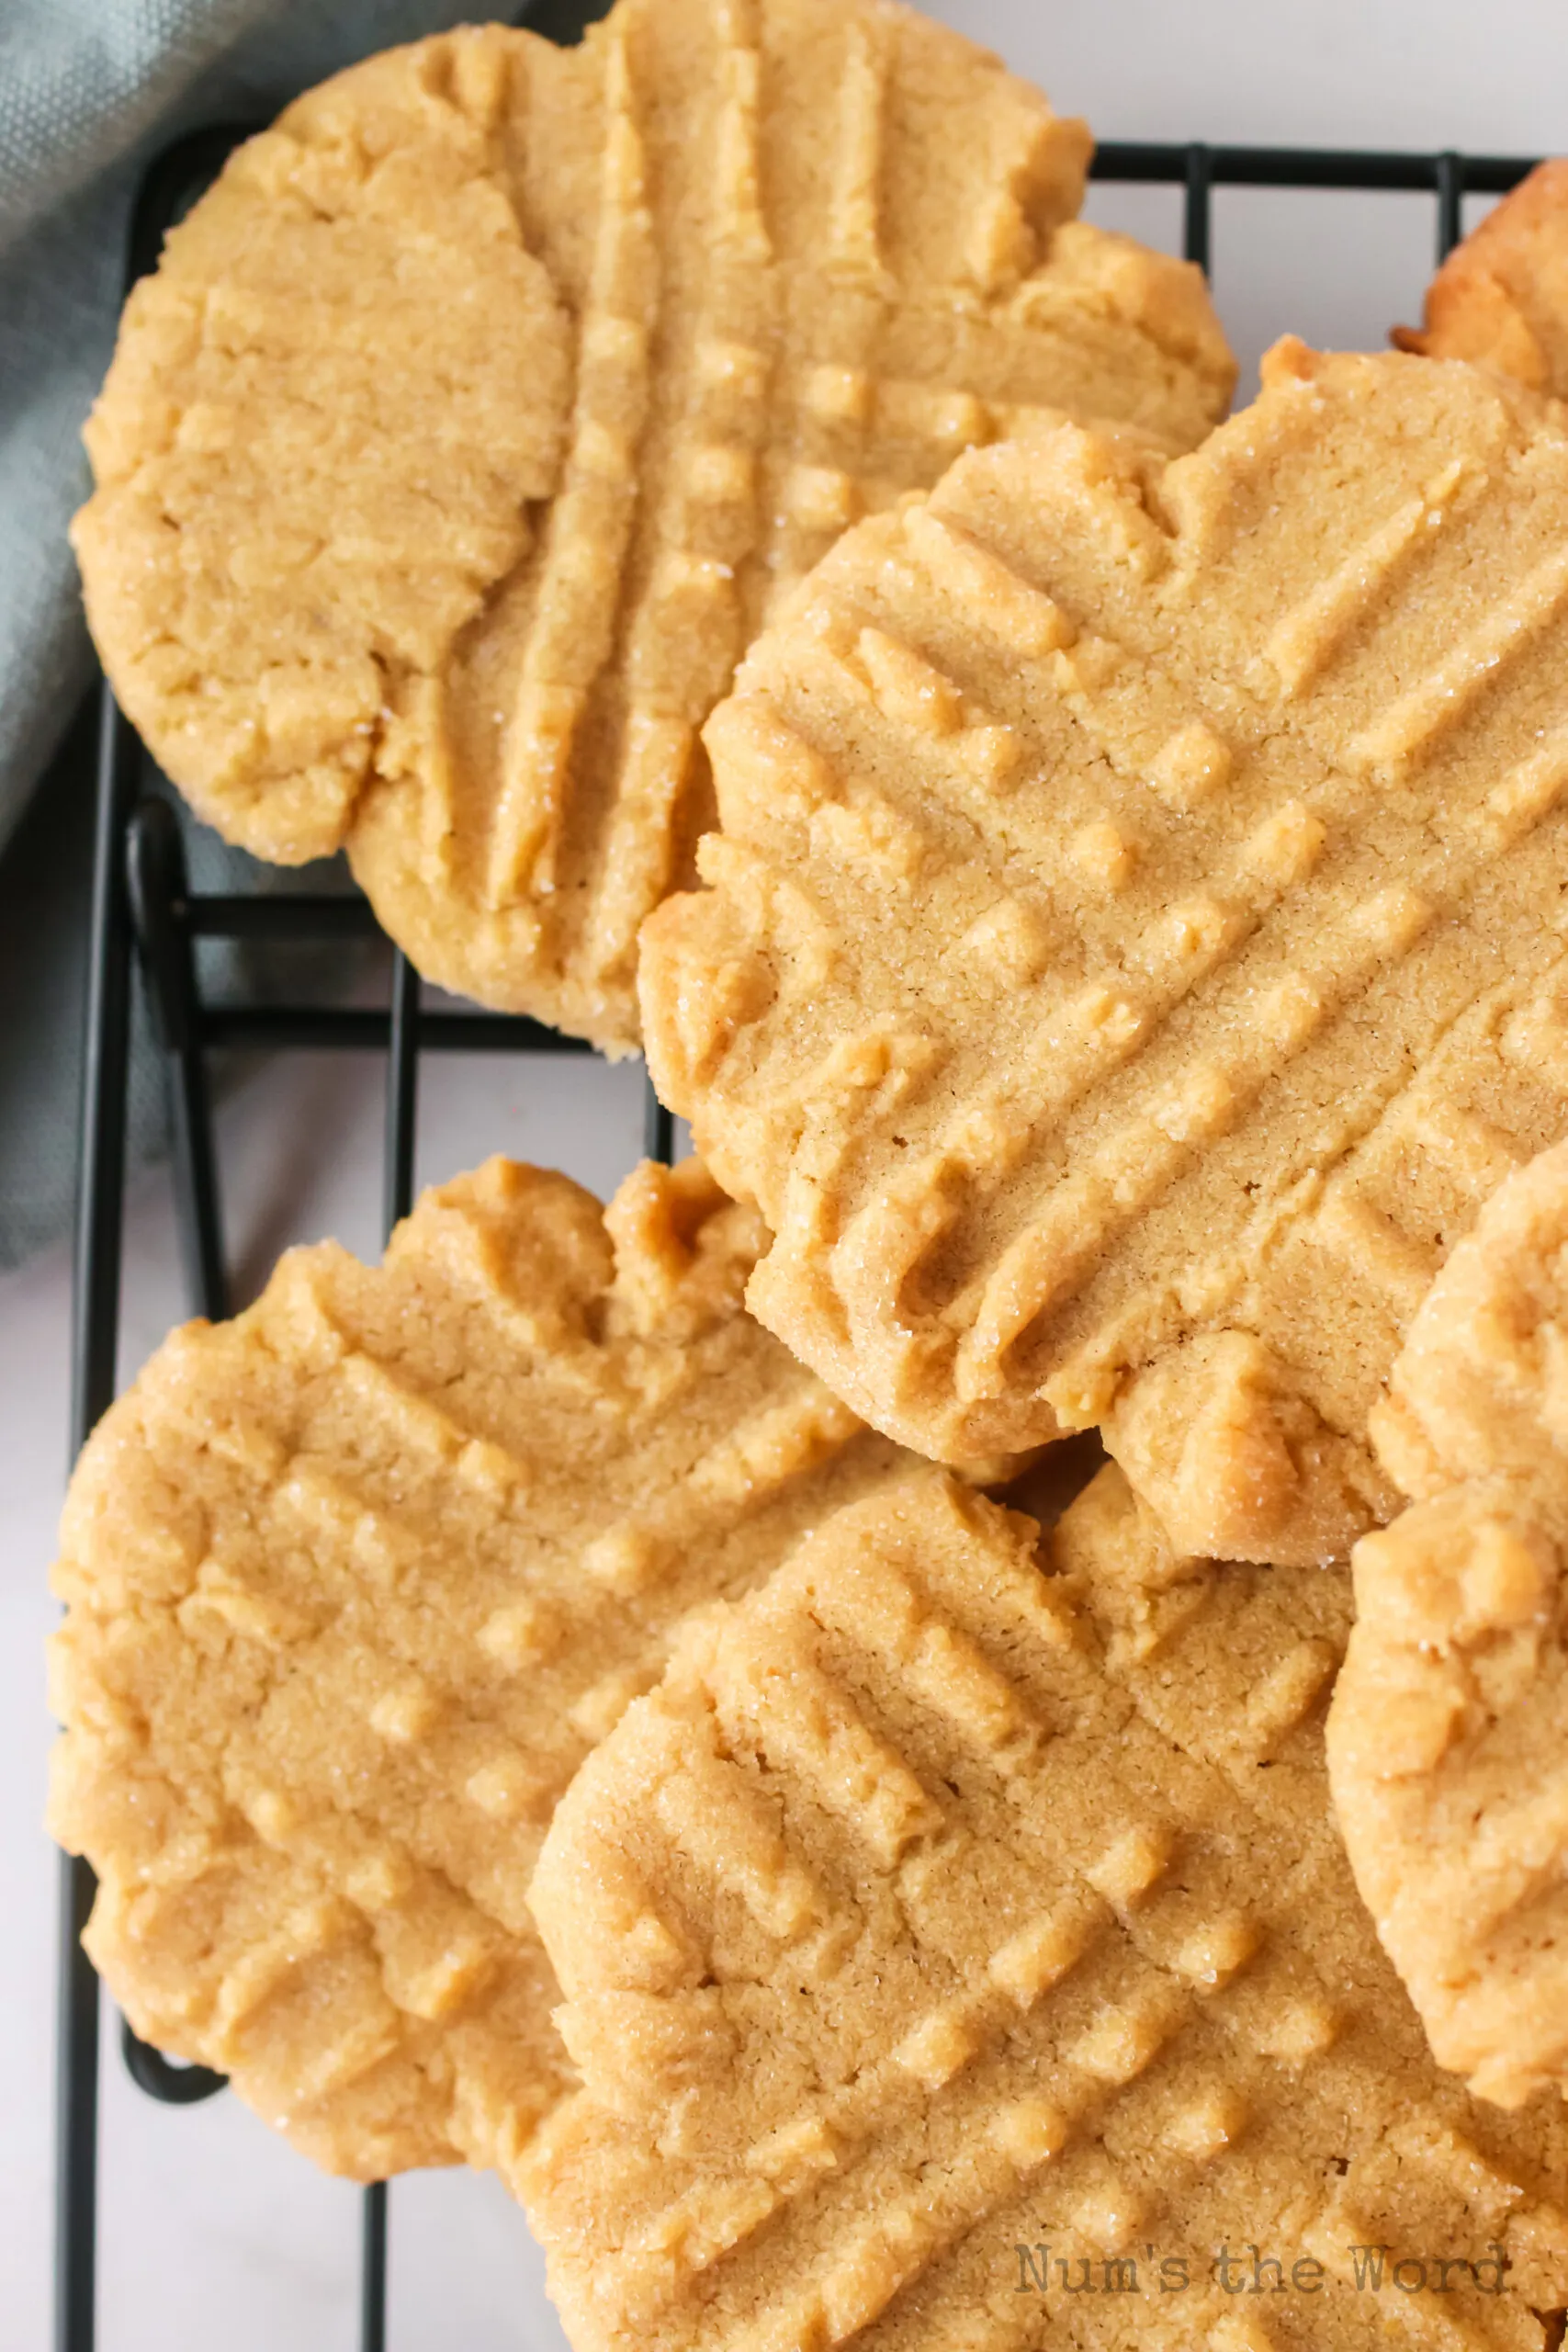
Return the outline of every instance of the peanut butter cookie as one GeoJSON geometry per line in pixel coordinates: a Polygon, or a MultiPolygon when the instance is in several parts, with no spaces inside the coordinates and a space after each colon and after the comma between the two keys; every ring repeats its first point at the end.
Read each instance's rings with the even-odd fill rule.
{"type": "Polygon", "coordinates": [[[1423,329],[1395,328],[1391,338],[1399,349],[1437,358],[1454,358],[1483,364],[1555,398],[1568,395],[1568,161],[1539,164],[1448,256],[1427,290],[1423,329]]]}
{"type": "Polygon", "coordinates": [[[558,1995],[525,1901],[549,1811],[583,1755],[660,1671],[675,1626],[696,1608],[757,1582],[828,1510],[894,1474],[898,1459],[746,1317],[739,1301],[757,1232],[693,1163],[631,1176],[606,1210],[568,1180],[498,1160],[423,1197],[373,1270],[330,1244],[289,1252],[257,1304],[228,1325],[192,1324],[170,1339],[96,1432],[72,1482],[56,1582],[69,1612],[54,1645],[55,1707],[66,1729],[54,1756],[51,1827],[100,1874],[86,1947],[140,2034],[173,2054],[228,2071],[244,2100],[330,2169],[369,2179],[414,2164],[510,2162],[570,2075],[549,2014],[558,1995]]]}
{"type": "Polygon", "coordinates": [[[1350,1597],[1344,1569],[1261,1570],[1179,1559],[1112,1466],[1071,1508],[1039,1559],[1034,1527],[936,1478],[837,1513],[759,1591],[694,1628],[657,1692],[637,1702],[581,1771],[546,1840],[532,1899],[566,1995],[560,2023],[584,2080],[532,2145],[521,2184],[577,2352],[1043,2352],[1046,2349],[1369,2352],[1400,2334],[1434,2346],[1543,2345],[1540,2313],[1568,2300],[1568,2116],[1556,2103],[1519,2119],[1477,2105],[1438,2069],[1360,1906],[1332,1824],[1322,1750],[1322,1702],[1343,1645],[1350,1597]]]}
{"type": "Polygon", "coordinates": [[[1125,441],[1069,425],[960,458],[936,492],[850,533],[753,649],[707,729],[723,830],[702,844],[703,892],[673,897],[645,927],[641,982],[651,1072],[726,1187],[761,1205],[773,1236],[748,1292],[752,1309],[864,1417],[931,1457],[1028,1446],[1093,1423],[1186,1553],[1288,1563],[1337,1557],[1399,1505],[1367,1442],[1368,1418],[1432,1275],[1502,1174],[1562,1134],[1568,1100],[1568,436],[1561,412],[1488,372],[1401,356],[1317,356],[1290,342],[1271,355],[1261,398],[1191,455],[1162,466],[1125,441]]]}
{"type": "Polygon", "coordinates": [[[1197,271],[1077,221],[1089,137],[969,41],[889,0],[625,0],[572,51],[498,26],[456,32],[371,60],[307,96],[237,153],[133,295],[87,439],[98,488],[74,526],[93,633],[127,712],[201,816],[258,855],[290,863],[343,846],[386,926],[429,978],[496,1006],[536,1013],[619,1055],[637,1046],[634,958],[639,921],[684,872],[711,797],[698,731],[769,604],[859,514],[936,480],[953,455],[1044,406],[1134,424],[1168,448],[1190,447],[1227,406],[1235,368],[1197,271]]]}
{"type": "Polygon", "coordinates": [[[1363,1539],[1353,1555],[1358,1618],[1329,1723],[1333,1792],[1356,1876],[1382,1939],[1427,2026],[1436,2056],[1487,2098],[1516,2106],[1546,2085],[1568,2091],[1568,1605],[1562,1570],[1568,1536],[1568,1145],[1559,1146],[1506,1182],[1443,1269],[1394,1368],[1389,1403],[1373,1424],[1385,1463],[1416,1502],[1383,1533],[1363,1539]]]}

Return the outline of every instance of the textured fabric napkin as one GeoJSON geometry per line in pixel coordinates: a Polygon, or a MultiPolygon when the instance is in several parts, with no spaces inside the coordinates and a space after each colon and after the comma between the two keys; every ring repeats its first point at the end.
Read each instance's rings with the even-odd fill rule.
{"type": "MultiPolygon", "coordinates": [[[[455,0],[0,0],[0,1267],[59,1233],[69,1215],[73,1182],[90,808],[85,786],[91,736],[64,741],[93,673],[65,525],[87,487],[79,429],[109,360],[120,301],[130,206],[146,163],[176,134],[207,122],[269,119],[293,93],[367,52],[484,12],[455,0]]],[[[133,1089],[133,1153],[141,1157],[157,1143],[161,1089],[143,1058],[133,1089]]]]}

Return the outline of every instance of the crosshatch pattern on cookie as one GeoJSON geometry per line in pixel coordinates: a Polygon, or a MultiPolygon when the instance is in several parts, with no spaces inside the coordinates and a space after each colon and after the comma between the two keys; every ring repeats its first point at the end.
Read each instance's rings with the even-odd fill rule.
{"type": "Polygon", "coordinates": [[[1568,1145],[1560,1145],[1506,1180],[1450,1260],[1416,1319],[1373,1428],[1385,1464],[1416,1502],[1384,1532],[1364,1538],[1352,1554],[1358,1615],[1329,1722],[1328,1753],[1334,1794],[1356,1880],[1442,2062],[1481,2094],[1515,2107],[1542,2088],[1568,2090],[1568,1818],[1562,1764],[1568,1679],[1568,1602],[1562,1576],[1568,1517],[1568,1145]]]}
{"type": "Polygon", "coordinates": [[[881,0],[626,0],[572,51],[501,27],[461,31],[369,62],[307,96],[238,155],[130,303],[120,349],[88,435],[100,487],[75,526],[94,628],[124,705],[199,811],[259,854],[291,861],[343,844],[387,925],[428,977],[626,1051],[637,1042],[633,970],[637,926],[682,870],[711,797],[698,731],[767,605],[852,523],[1044,406],[1137,425],[1168,447],[1191,447],[1227,405],[1235,369],[1196,271],[1076,220],[1089,135],[958,35],[881,0]],[[404,313],[405,243],[430,278],[414,323],[404,313]],[[321,371],[340,414],[320,417],[321,371]]]}
{"type": "Polygon", "coordinates": [[[1193,2345],[1372,2346],[1399,2324],[1434,2352],[1541,2343],[1534,2315],[1568,2296],[1568,2134],[1556,2107],[1512,2120],[1477,2107],[1435,2068],[1358,1902],[1328,1815],[1320,1717],[1349,1617],[1345,1571],[1225,1568],[1176,1557],[1113,1466],[1067,1511],[1040,1573],[1033,1527],[939,1480],[842,1511],[738,1610],[716,1614],[582,1770],[547,1840],[532,1897],[566,1994],[561,2026],[585,2081],[534,2144],[521,2184],[578,2352],[828,2352],[828,2347],[1193,2345]],[[1163,2301],[1155,2265],[1129,2295],[1021,2289],[1017,2248],[1047,2242],[1078,2272],[1164,2248],[1189,2257],[1188,2290],[1163,2301]],[[1400,2311],[1356,2288],[1353,2247],[1382,2245],[1395,2257],[1451,2256],[1450,2288],[1400,2311]],[[1312,2294],[1236,2298],[1207,2275],[1224,2243],[1319,2267],[1312,2294]],[[1511,2267],[1495,2300],[1461,2266],[1496,2245],[1511,2267]]]}
{"type": "Polygon", "coordinates": [[[53,1649],[55,1703],[65,1730],[53,1761],[51,1828],[100,1875],[87,1948],[140,2033],[174,2054],[224,2069],[249,2104],[331,2168],[374,2179],[410,2164],[510,2161],[570,2073],[548,2015],[557,1995],[525,1898],[548,1813],[583,1755],[660,1671],[675,1627],[694,1610],[761,1579],[822,1513],[894,1473],[898,1459],[743,1314],[739,1298],[758,1234],[693,1162],[630,1177],[606,1210],[568,1180],[499,1160],[424,1196],[374,1270],[331,1244],[290,1252],[256,1305],[230,1325],[191,1325],[170,1340],[96,1433],[72,1482],[56,1582],[69,1612],[53,1649]]]}
{"type": "Polygon", "coordinates": [[[865,1416],[929,1454],[1032,1442],[1093,1421],[1189,1550],[1291,1561],[1337,1555],[1397,1505],[1365,1443],[1367,1416],[1427,1283],[1499,1175],[1560,1134],[1568,1093],[1568,439],[1558,413],[1480,371],[1399,358],[1322,358],[1281,345],[1259,401],[1168,469],[1077,428],[965,457],[933,494],[850,535],[754,650],[708,729],[723,828],[700,852],[706,891],[672,899],[645,929],[642,987],[652,1072],[726,1185],[760,1204],[774,1236],[750,1291],[753,1308],[865,1416]]]}

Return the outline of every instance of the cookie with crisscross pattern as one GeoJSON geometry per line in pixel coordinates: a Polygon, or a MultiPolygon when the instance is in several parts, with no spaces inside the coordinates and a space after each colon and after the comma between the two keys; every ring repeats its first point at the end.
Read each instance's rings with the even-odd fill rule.
{"type": "Polygon", "coordinates": [[[931,1477],[838,1512],[749,1599],[706,1621],[580,1772],[547,1838],[531,1897],[566,1995],[560,2024],[584,2080],[536,2141],[520,2182],[578,2352],[1126,2352],[1146,2345],[1230,2352],[1372,2352],[1399,2330],[1432,2352],[1542,2346],[1539,2316],[1568,2301],[1568,2114],[1555,2101],[1514,2119],[1473,2102],[1437,2068],[1356,1895],[1328,1808],[1321,1707],[1342,1649],[1350,1600],[1344,1569],[1260,1569],[1179,1559],[1112,1466],[1073,1506],[1037,1557],[1035,1526],[931,1477]],[[1370,2253],[1385,2290],[1357,2281],[1370,2253]]]}
{"type": "Polygon", "coordinates": [[[289,1252],[258,1302],[232,1322],[176,1332],[103,1421],[73,1476],[55,1581],[69,1611],[54,1646],[55,1705],[66,1729],[54,1757],[51,1826],[100,1874],[86,1947],[140,2034],[174,2054],[225,2070],[246,2102],[331,2168],[370,2178],[414,2164],[510,2161],[570,2074],[549,2015],[556,1993],[525,1898],[548,1813],[583,1755],[660,1672],[675,1628],[694,1610],[757,1581],[827,1510],[897,1472],[897,1459],[744,1314],[739,1296],[757,1234],[695,1165],[638,1170],[605,1209],[569,1181],[498,1160],[424,1196],[374,1269],[331,1244],[289,1252]]]}
{"type": "Polygon", "coordinates": [[[1315,356],[1295,343],[1274,353],[1258,402],[1163,469],[1122,443],[1071,426],[961,458],[933,494],[851,533],[754,648],[707,730],[722,827],[701,849],[705,891],[672,898],[645,927],[641,979],[651,1072],[724,1184],[761,1205],[773,1237],[749,1291],[753,1309],[866,1418],[929,1455],[1025,1446],[1092,1423],[1189,1552],[1289,1562],[1337,1556],[1398,1505],[1367,1443],[1368,1417],[1431,1276],[1503,1173],[1562,1135],[1568,1106],[1568,436],[1561,411],[1483,370],[1401,356],[1315,356]]]}
{"type": "Polygon", "coordinates": [[[1235,368],[1196,270],[1077,220],[1089,138],[973,43],[888,0],[625,0],[572,51],[500,26],[460,30],[368,62],[304,97],[236,155],[133,296],[88,437],[98,489],[74,526],[94,633],[124,707],[195,808],[234,842],[287,863],[344,846],[387,927],[429,977],[497,1006],[533,1012],[620,1053],[638,1042],[633,975],[638,922],[684,870],[711,796],[697,732],[768,605],[859,514],[935,480],[953,455],[1044,406],[1136,425],[1168,447],[1190,447],[1227,406],[1235,368]]]}

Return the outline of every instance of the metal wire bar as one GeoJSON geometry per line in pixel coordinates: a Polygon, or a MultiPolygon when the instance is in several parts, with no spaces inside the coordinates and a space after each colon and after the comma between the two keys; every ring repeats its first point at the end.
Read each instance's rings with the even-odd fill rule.
{"type": "Polygon", "coordinates": [[[1201,142],[1194,142],[1188,148],[1184,175],[1184,205],[1183,246],[1185,258],[1197,264],[1208,277],[1211,266],[1211,194],[1213,183],[1212,151],[1201,142]]]}
{"type": "MultiPolygon", "coordinates": [[[[131,929],[120,856],[140,752],[134,736],[106,685],[103,692],[84,1068],[81,1166],[75,1240],[71,1431],[73,1456],[114,1396],[130,1042],[131,929]]],[[[99,2004],[97,1979],[80,1942],[96,1891],[92,1871],[83,1860],[64,1857],[62,1868],[57,2035],[55,2345],[58,2352],[93,2352],[96,2312],[96,2185],[99,2004]]]]}
{"type": "MultiPolygon", "coordinates": [[[[252,1049],[288,1047],[319,1050],[385,1051],[389,1045],[392,1017],[387,1010],[342,1009],[312,1005],[220,1006],[202,1011],[198,1031],[203,1046],[252,1049]]],[[[582,1041],[551,1031],[521,1016],[421,1011],[411,1022],[421,1051],[528,1052],[589,1056],[592,1049],[582,1041]]]]}
{"type": "Polygon", "coordinates": [[[645,1087],[643,1150],[646,1158],[670,1164],[673,1159],[674,1115],[660,1103],[649,1079],[645,1087]]]}
{"type": "Polygon", "coordinates": [[[97,1979],[80,1944],[93,1905],[96,1883],[88,1865],[73,1857],[61,1856],[56,2068],[56,2169],[53,2340],[58,2352],[93,2352],[96,2308],[97,2090],[99,2007],[97,1979]]]}
{"type": "Polygon", "coordinates": [[[360,2352],[385,2352],[388,2297],[387,2292],[389,2241],[389,2184],[383,2181],[366,2188],[362,2205],[360,2288],[360,2352]]]}
{"type": "Polygon", "coordinates": [[[187,925],[188,885],[178,818],[166,800],[142,799],[130,820],[127,842],[127,875],[130,903],[156,1041],[164,1050],[169,1091],[178,1231],[191,1312],[217,1320],[227,1312],[227,1290],[208,1080],[201,1039],[199,1005],[187,925]]]}
{"type": "MultiPolygon", "coordinates": [[[[1462,193],[1506,194],[1533,167],[1534,159],[1434,153],[1216,145],[1207,148],[1210,175],[1213,186],[1429,192],[1437,191],[1441,169],[1451,154],[1462,193]]],[[[1091,167],[1092,176],[1111,181],[1184,185],[1191,144],[1107,141],[1097,148],[1091,167]]]]}
{"type": "MultiPolygon", "coordinates": [[[[400,950],[395,957],[388,1051],[383,1210],[385,1238],[412,1207],[417,1145],[420,977],[400,950]]],[[[383,2180],[367,2188],[362,2203],[360,2278],[360,2352],[386,2352],[389,2187],[383,2180]]]]}
{"type": "Polygon", "coordinates": [[[1455,151],[1446,151],[1438,156],[1435,185],[1438,198],[1437,256],[1439,266],[1462,236],[1462,203],[1465,191],[1465,162],[1455,151]]]}
{"type": "Polygon", "coordinates": [[[394,962],[389,1031],[383,1200],[383,1225],[386,1238],[412,1206],[416,1144],[420,977],[406,956],[399,951],[394,962]]]}
{"type": "MultiPolygon", "coordinates": [[[[190,1311],[217,1320],[227,1312],[227,1292],[207,1072],[198,1035],[197,987],[186,923],[189,886],[178,819],[167,801],[151,796],[138,800],[128,820],[125,845],[127,899],[155,1038],[164,1051],[170,1107],[176,1225],[190,1311]]],[[[205,2067],[174,2063],[140,2038],[123,2017],[118,2026],[122,2058],[131,2077],[145,2093],[166,2105],[197,2104],[225,2087],[226,2076],[205,2067]]]]}
{"type": "Polygon", "coordinates": [[[227,2087],[227,2076],[197,2064],[186,2064],[170,2061],[162,2052],[141,2041],[123,2016],[119,2021],[121,2055],[128,2072],[140,2089],[161,2104],[181,2106],[199,2103],[227,2087]]]}
{"type": "Polygon", "coordinates": [[[187,899],[187,927],[192,937],[281,941],[377,940],[385,938],[367,900],[361,895],[339,896],[271,893],[265,896],[210,894],[187,899]]]}

